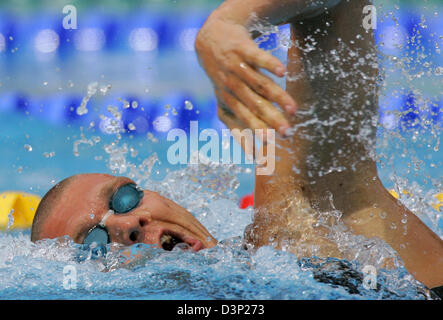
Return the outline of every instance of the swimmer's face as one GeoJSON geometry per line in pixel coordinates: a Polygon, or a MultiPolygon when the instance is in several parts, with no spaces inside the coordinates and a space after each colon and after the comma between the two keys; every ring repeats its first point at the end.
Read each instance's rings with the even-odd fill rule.
{"type": "MultiPolygon", "coordinates": [[[[175,242],[179,241],[187,243],[195,251],[215,246],[217,242],[192,214],[174,202],[161,196],[154,192],[144,190],[142,198],[137,207],[126,213],[120,214],[112,214],[107,217],[105,224],[111,241],[125,245],[131,245],[135,243],[142,243],[151,244],[171,250],[170,241],[164,240],[173,237],[175,242]]],[[[60,201],[56,203],[54,209],[42,227],[41,238],[55,238],[66,235],[70,236],[76,243],[82,243],[90,230],[98,225],[109,210],[110,199],[120,187],[134,182],[126,177],[118,177],[102,174],[85,174],[77,176],[64,190],[60,201]]]]}

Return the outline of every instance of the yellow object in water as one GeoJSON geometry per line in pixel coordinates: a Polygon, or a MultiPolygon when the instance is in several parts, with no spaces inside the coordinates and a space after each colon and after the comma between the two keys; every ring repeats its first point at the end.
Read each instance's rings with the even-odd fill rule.
{"type": "MultiPolygon", "coordinates": [[[[438,200],[438,203],[436,204],[432,204],[433,208],[440,212],[440,207],[443,207],[443,193],[439,193],[433,196],[438,200]]],[[[394,196],[397,200],[399,197],[399,196],[397,192],[393,190],[390,190],[391,195],[394,196]]],[[[410,193],[404,190],[401,192],[404,194],[408,194],[409,196],[413,196],[410,193]]]]}
{"type": "Polygon", "coordinates": [[[438,211],[440,211],[440,207],[443,207],[443,193],[440,193],[433,196],[438,200],[438,204],[435,204],[433,207],[438,211]]]}
{"type": "MultiPolygon", "coordinates": [[[[399,195],[395,190],[391,189],[390,191],[389,189],[390,194],[396,198],[397,199],[399,199],[399,195]]],[[[408,192],[404,190],[401,192],[404,194],[408,194],[407,195],[411,196],[413,195],[408,192]]]]}
{"type": "Polygon", "coordinates": [[[0,193],[0,230],[24,229],[29,228],[32,226],[33,219],[36,211],[41,199],[39,196],[32,194],[21,192],[6,191],[6,192],[0,193]]]}

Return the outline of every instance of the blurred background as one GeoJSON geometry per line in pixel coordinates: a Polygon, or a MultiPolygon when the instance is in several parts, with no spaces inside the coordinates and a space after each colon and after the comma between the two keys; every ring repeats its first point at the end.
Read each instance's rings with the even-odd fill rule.
{"type": "MultiPolygon", "coordinates": [[[[109,171],[109,152],[102,147],[115,140],[112,106],[122,111],[122,118],[117,120],[117,128],[125,130],[122,139],[128,145],[127,156],[135,165],[156,151],[161,161],[169,144],[164,142],[167,131],[172,128],[188,129],[190,120],[199,120],[200,129],[211,128],[219,130],[225,127],[218,121],[212,86],[198,63],[194,50],[194,38],[211,11],[221,4],[222,0],[73,0],[69,1],[59,0],[34,1],[28,0],[2,0],[0,7],[0,190],[15,189],[42,194],[57,181],[74,173],[109,171]],[[66,29],[63,24],[64,19],[76,13],[77,29],[66,29]],[[75,6],[76,12],[71,11],[67,5],[75,6]]],[[[376,1],[378,12],[376,35],[387,78],[381,87],[380,114],[381,130],[415,131],[422,129],[440,132],[443,121],[443,59],[440,49],[443,45],[443,2],[438,1],[376,1]],[[407,77],[404,73],[404,61],[409,61],[407,77]],[[402,66],[397,62],[404,57],[402,66]]],[[[288,27],[283,25],[277,32],[258,39],[261,46],[286,62],[288,27]]],[[[253,176],[247,173],[239,176],[242,184],[238,191],[240,195],[252,192],[253,176]]],[[[441,152],[432,155],[433,168],[441,174],[441,152]]],[[[161,177],[168,166],[159,165],[154,171],[161,177]]]]}

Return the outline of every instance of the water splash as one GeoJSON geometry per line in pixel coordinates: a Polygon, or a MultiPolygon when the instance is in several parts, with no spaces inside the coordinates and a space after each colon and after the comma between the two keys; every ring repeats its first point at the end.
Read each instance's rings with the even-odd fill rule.
{"type": "Polygon", "coordinates": [[[13,226],[14,222],[14,215],[13,215],[15,210],[13,209],[11,209],[8,215],[8,221],[7,228],[8,230],[13,226]]]}
{"type": "Polygon", "coordinates": [[[87,88],[87,92],[85,96],[83,98],[81,102],[80,106],[77,107],[76,110],[77,115],[81,116],[87,114],[89,110],[88,111],[87,105],[91,98],[99,92],[103,96],[107,95],[111,88],[111,85],[107,84],[109,85],[100,84],[97,82],[92,82],[88,84],[87,88]]]}
{"type": "Polygon", "coordinates": [[[87,138],[83,132],[81,132],[80,137],[81,135],[80,139],[75,140],[73,144],[73,152],[74,156],[78,157],[80,155],[79,148],[80,145],[85,144],[91,146],[91,147],[97,144],[101,141],[101,138],[98,136],[94,136],[89,139],[87,138]]]}
{"type": "MultiPolygon", "coordinates": [[[[156,154],[141,160],[134,159],[137,151],[121,141],[121,125],[111,120],[121,120],[120,111],[112,107],[107,109],[111,113],[108,132],[117,139],[103,148],[108,157],[107,166],[111,172],[127,175],[143,187],[156,191],[185,207],[196,216],[221,243],[214,248],[196,253],[187,252],[179,249],[168,252],[142,245],[130,247],[134,254],[143,253],[144,258],[134,261],[122,268],[124,248],[116,246],[104,259],[93,259],[89,256],[81,262],[77,260],[79,247],[69,239],[45,240],[34,244],[29,241],[29,232],[5,233],[0,236],[0,296],[6,299],[22,298],[49,299],[77,298],[93,299],[134,298],[163,299],[172,297],[183,299],[427,299],[426,290],[407,273],[394,251],[382,241],[352,235],[340,222],[340,214],[337,210],[317,213],[315,221],[319,226],[329,226],[329,237],[337,243],[346,260],[332,259],[299,259],[288,251],[274,249],[269,245],[254,252],[246,251],[243,246],[243,230],[252,220],[253,210],[239,210],[235,190],[239,187],[238,176],[244,169],[236,166],[205,162],[169,173],[161,182],[152,180],[153,167],[159,160],[156,154]],[[367,290],[362,287],[362,265],[375,265],[379,271],[377,290],[367,290]],[[78,272],[78,289],[69,291],[63,288],[63,267],[74,264],[78,272]],[[390,270],[381,269],[382,261],[389,258],[394,261],[395,268],[390,270]],[[331,226],[325,222],[332,217],[338,222],[331,226]]],[[[412,183],[394,168],[400,157],[410,161],[410,173],[421,173],[424,169],[420,157],[412,154],[408,145],[422,143],[426,151],[439,152],[439,126],[420,118],[415,123],[430,129],[431,137],[426,139],[420,130],[412,130],[410,139],[406,139],[396,125],[381,133],[377,141],[378,154],[370,155],[386,168],[394,167],[390,178],[402,201],[422,218],[428,217],[429,222],[437,233],[441,214],[436,214],[430,206],[435,191],[442,190],[442,180],[435,176],[426,178],[432,187],[426,190],[422,184],[412,183]],[[402,190],[409,190],[412,195],[404,194],[402,190]]],[[[428,75],[427,71],[410,72],[411,57],[386,56],[393,66],[384,71],[389,75],[401,70],[404,78],[412,83],[428,75]]],[[[74,142],[73,153],[78,156],[82,144],[99,149],[100,137],[88,137],[82,132],[80,139],[74,142]]],[[[305,126],[329,127],[341,121],[340,114],[336,118],[315,120],[302,123],[294,129],[302,131],[305,126]]],[[[320,74],[346,77],[345,73],[328,65],[326,62],[311,68],[320,74]]],[[[93,95],[102,90],[95,84],[88,88],[87,98],[78,111],[83,114],[87,111],[86,104],[93,95]]],[[[339,50],[326,54],[330,62],[339,59],[341,53],[354,54],[351,49],[343,46],[339,50]]],[[[431,100],[424,98],[419,90],[412,93],[423,102],[420,112],[432,108],[431,100]]],[[[391,112],[394,124],[398,124],[401,117],[416,112],[409,108],[403,112],[391,112]]],[[[356,52],[356,64],[373,63],[374,56],[359,57],[356,52]]],[[[365,142],[370,132],[364,127],[354,138],[365,142]]],[[[317,44],[310,39],[302,50],[313,52],[317,44]]],[[[320,171],[325,173],[343,170],[340,166],[333,165],[320,171]]],[[[429,65],[433,75],[440,76],[440,68],[429,65]]],[[[381,83],[386,90],[391,77],[381,83]]],[[[123,108],[129,108],[132,104],[123,100],[123,108]]],[[[152,142],[159,142],[152,134],[148,135],[152,142]]],[[[408,43],[417,43],[420,37],[416,37],[408,43]]],[[[363,82],[367,79],[365,74],[360,74],[363,82]]],[[[297,80],[296,75],[287,75],[293,80],[297,80]]],[[[437,158],[435,167],[442,167],[437,158]]]]}
{"type": "MultiPolygon", "coordinates": [[[[380,3],[376,11],[381,15],[380,23],[388,21],[389,26],[384,29],[384,34],[378,33],[377,49],[363,55],[353,45],[363,37],[357,34],[354,39],[346,42],[339,38],[337,48],[327,52],[321,51],[315,38],[311,35],[301,40],[285,41],[299,50],[300,54],[314,53],[317,57],[312,64],[309,59],[300,68],[302,72],[288,73],[285,79],[291,82],[299,81],[301,77],[347,79],[352,74],[358,81],[351,83],[342,80],[345,92],[347,88],[350,95],[340,99],[337,104],[344,107],[326,119],[319,116],[322,105],[328,105],[329,94],[325,91],[316,95],[327,97],[324,102],[314,103],[307,109],[298,111],[299,122],[289,131],[291,135],[297,134],[302,139],[309,141],[317,138],[309,133],[314,132],[326,142],[331,130],[342,124],[341,130],[345,132],[351,143],[355,141],[366,145],[371,159],[376,160],[379,168],[390,173],[384,181],[388,187],[395,189],[400,196],[400,200],[438,235],[443,238],[443,231],[441,227],[442,213],[433,208],[437,203],[435,195],[443,191],[441,178],[437,168],[442,166],[440,147],[441,123],[439,119],[441,111],[436,101],[441,100],[442,96],[437,84],[441,82],[441,67],[435,65],[435,57],[440,55],[440,44],[442,36],[435,33],[428,34],[429,14],[420,16],[419,20],[411,23],[411,30],[405,30],[405,21],[400,20],[399,5],[386,9],[380,3]],[[352,93],[356,87],[378,90],[380,100],[379,116],[367,117],[358,132],[351,131],[354,123],[361,123],[358,113],[350,120],[349,113],[356,112],[349,108],[353,98],[352,93]],[[380,71],[373,76],[362,71],[362,65],[380,71]],[[373,137],[375,126],[378,130],[375,146],[373,137]],[[434,159],[429,168],[425,167],[429,159],[434,159]],[[377,83],[377,89],[369,86],[372,82],[377,83]],[[421,154],[416,152],[417,146],[423,150],[421,154]],[[401,172],[398,167],[408,169],[401,172]],[[347,61],[350,66],[345,68],[347,61]]],[[[315,213],[316,223],[329,231],[328,237],[338,244],[339,249],[348,260],[380,267],[385,260],[392,260],[397,270],[404,267],[396,252],[382,241],[357,237],[348,232],[340,221],[332,226],[324,222],[332,218],[336,220],[340,213],[333,211],[315,213]]],[[[262,35],[256,42],[262,43],[270,39],[272,34],[280,35],[279,28],[253,18],[249,32],[262,35]]],[[[323,168],[316,157],[312,156],[307,159],[308,165],[314,169],[307,174],[321,176],[334,172],[341,172],[347,169],[333,161],[323,168]]],[[[402,225],[390,224],[391,229],[403,228],[407,233],[407,220],[402,219],[402,225]]],[[[337,153],[342,156],[347,151],[341,148],[337,153]]],[[[386,218],[386,213],[380,212],[380,218],[386,218]]],[[[367,106],[372,105],[374,101],[367,100],[367,106]]],[[[294,171],[299,173],[299,168],[295,166],[294,171]]],[[[433,9],[424,8],[424,12],[428,11],[433,9]]],[[[317,29],[314,34],[323,32],[317,29]]],[[[281,48],[277,45],[272,51],[281,48]]],[[[355,161],[367,160],[362,158],[355,161]]]]}

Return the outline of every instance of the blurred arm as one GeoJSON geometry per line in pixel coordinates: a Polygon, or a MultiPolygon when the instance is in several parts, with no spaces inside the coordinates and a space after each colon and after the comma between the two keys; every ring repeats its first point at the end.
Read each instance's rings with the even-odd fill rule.
{"type": "Polygon", "coordinates": [[[342,0],[227,0],[217,9],[217,14],[221,15],[226,18],[238,24],[247,25],[251,18],[255,16],[259,19],[266,20],[269,24],[278,25],[286,23],[290,20],[299,19],[306,19],[316,16],[338,4],[342,0]]]}

